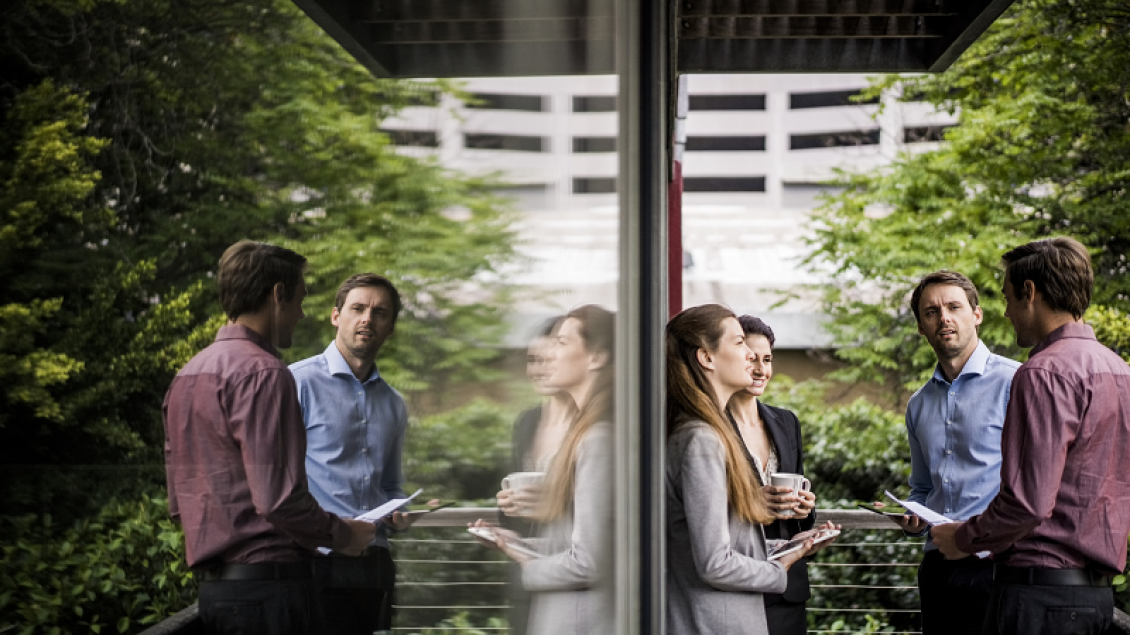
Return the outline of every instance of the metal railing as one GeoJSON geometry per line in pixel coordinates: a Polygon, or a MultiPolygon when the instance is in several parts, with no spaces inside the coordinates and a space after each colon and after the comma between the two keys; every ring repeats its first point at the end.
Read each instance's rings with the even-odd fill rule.
{"type": "MultiPolygon", "coordinates": [[[[416,522],[413,532],[394,539],[398,571],[395,633],[483,631],[488,633],[509,631],[503,622],[489,623],[489,617],[505,615],[509,605],[506,593],[508,562],[501,554],[482,548],[459,529],[478,519],[494,520],[499,516],[496,508],[449,508],[428,515],[416,522]],[[440,616],[448,618],[442,623],[438,623],[440,616]]],[[[920,557],[921,541],[907,540],[889,521],[863,510],[818,510],[819,518],[842,525],[845,534],[808,565],[813,595],[806,610],[818,614],[817,622],[826,626],[809,631],[810,635],[864,631],[860,624],[867,617],[896,629],[885,633],[918,635],[916,571],[920,557]],[[857,604],[844,606],[846,597],[857,604]]],[[[143,635],[194,635],[203,631],[194,605],[145,631],[143,635]]],[[[1116,609],[1115,622],[1107,635],[1130,635],[1130,616],[1116,609]]]]}

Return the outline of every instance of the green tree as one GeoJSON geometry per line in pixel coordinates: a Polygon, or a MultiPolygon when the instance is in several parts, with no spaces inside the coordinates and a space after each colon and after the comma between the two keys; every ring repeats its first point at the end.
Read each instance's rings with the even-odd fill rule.
{"type": "Polygon", "coordinates": [[[309,255],[314,266],[312,307],[295,355],[317,352],[327,342],[332,291],[347,274],[364,269],[387,273],[405,290],[407,308],[390,349],[388,374],[405,390],[422,390],[439,378],[468,372],[486,358],[499,333],[504,297],[494,272],[511,257],[508,221],[483,181],[450,174],[429,161],[398,156],[379,127],[384,119],[410,103],[433,103],[447,83],[375,79],[290,2],[229,2],[225,0],[20,0],[5,7],[0,40],[0,134],[6,142],[0,154],[4,224],[0,231],[0,343],[5,403],[0,415],[0,459],[5,464],[135,461],[160,465],[160,402],[174,372],[211,339],[220,322],[212,277],[220,252],[238,238],[279,240],[309,255]]]}
{"type": "Polygon", "coordinates": [[[1130,38],[1124,2],[1113,0],[1023,0],[1017,3],[944,74],[909,77],[890,76],[874,81],[871,92],[891,91],[957,113],[959,119],[937,151],[901,156],[889,166],[868,174],[843,174],[844,193],[831,198],[816,215],[810,266],[833,275],[838,283],[823,290],[841,357],[851,363],[842,376],[850,380],[887,379],[898,389],[914,389],[924,381],[935,360],[927,344],[918,334],[906,299],[920,276],[942,267],[966,273],[978,284],[986,317],[980,336],[993,350],[1022,360],[1003,312],[999,258],[1010,247],[1040,237],[1071,234],[1092,249],[1096,271],[1095,304],[1125,311],[1130,301],[1126,256],[1130,242],[1130,216],[1125,213],[1126,186],[1130,178],[1130,38]]]}

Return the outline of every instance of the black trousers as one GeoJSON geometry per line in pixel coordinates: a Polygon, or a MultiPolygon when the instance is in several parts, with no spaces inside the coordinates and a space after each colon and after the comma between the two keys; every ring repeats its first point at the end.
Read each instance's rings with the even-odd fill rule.
{"type": "Polygon", "coordinates": [[[807,631],[806,607],[804,602],[796,603],[784,601],[765,607],[769,635],[804,635],[807,631]]]}
{"type": "Polygon", "coordinates": [[[380,547],[370,547],[363,556],[355,557],[333,555],[314,558],[314,574],[317,587],[317,594],[328,632],[334,635],[371,635],[376,631],[391,630],[395,577],[395,564],[388,549],[380,547]]]}
{"type": "Polygon", "coordinates": [[[993,582],[993,566],[991,561],[979,559],[974,556],[954,561],[946,560],[939,550],[925,552],[918,574],[918,584],[920,596],[923,635],[980,635],[989,605],[993,582]]]}
{"type": "Polygon", "coordinates": [[[270,581],[204,581],[200,583],[198,603],[200,617],[209,635],[321,635],[326,632],[317,601],[313,578],[270,581]]]}
{"type": "Polygon", "coordinates": [[[996,584],[993,589],[988,613],[983,631],[983,635],[1101,635],[1107,631],[1113,619],[1113,593],[1110,587],[1066,586],[1052,586],[1017,584],[996,584]]]}

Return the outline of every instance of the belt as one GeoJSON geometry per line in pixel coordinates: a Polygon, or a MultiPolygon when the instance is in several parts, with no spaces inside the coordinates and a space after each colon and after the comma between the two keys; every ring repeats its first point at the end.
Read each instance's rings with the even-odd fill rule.
{"type": "Polygon", "coordinates": [[[1025,568],[1009,567],[998,564],[994,566],[994,582],[1004,584],[1021,584],[1043,586],[1076,586],[1109,587],[1114,576],[1086,569],[1065,569],[1025,568]]]}
{"type": "Polygon", "coordinates": [[[196,570],[202,581],[268,581],[294,579],[305,579],[314,577],[310,561],[245,564],[232,563],[223,564],[196,570]]]}
{"type": "Polygon", "coordinates": [[[323,558],[327,557],[338,558],[346,558],[352,560],[359,558],[372,557],[376,557],[389,552],[388,547],[374,545],[366,548],[362,553],[357,556],[350,556],[334,551],[333,551],[328,554],[315,554],[315,558],[323,558]]]}

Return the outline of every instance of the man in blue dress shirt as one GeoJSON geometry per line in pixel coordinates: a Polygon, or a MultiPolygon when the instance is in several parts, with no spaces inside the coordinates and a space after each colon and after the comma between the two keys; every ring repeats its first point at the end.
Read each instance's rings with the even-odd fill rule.
{"type": "MultiPolygon", "coordinates": [[[[352,276],[340,286],[330,320],[338,331],[323,353],[290,366],[296,381],[307,435],[306,467],[310,491],[325,510],[351,519],[392,499],[404,497],[401,460],[407,423],[406,404],[399,393],[382,380],[374,362],[381,347],[393,331],[402,304],[398,292],[388,279],[368,272],[352,276]]],[[[388,548],[387,529],[405,529],[410,523],[405,514],[395,513],[380,530],[361,558],[338,557],[337,553],[315,559],[315,577],[329,633],[370,635],[375,631],[390,630],[395,567],[388,548]]]]}
{"type": "MultiPolygon", "coordinates": [[[[912,294],[911,305],[919,329],[936,353],[938,362],[932,378],[910,398],[905,416],[912,462],[910,499],[954,520],[964,520],[983,511],[1000,490],[1001,436],[1011,382],[1019,363],[991,353],[977,335],[983,316],[975,286],[965,275],[943,270],[925,276],[912,294]]],[[[992,562],[975,556],[955,561],[946,560],[928,537],[918,575],[924,635],[980,634],[993,583],[992,562]]],[[[909,535],[924,535],[928,528],[917,516],[905,516],[897,522],[909,535]]]]}

